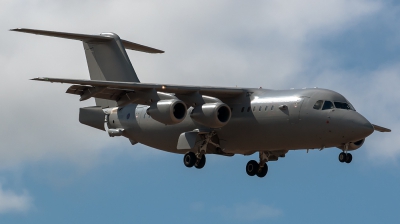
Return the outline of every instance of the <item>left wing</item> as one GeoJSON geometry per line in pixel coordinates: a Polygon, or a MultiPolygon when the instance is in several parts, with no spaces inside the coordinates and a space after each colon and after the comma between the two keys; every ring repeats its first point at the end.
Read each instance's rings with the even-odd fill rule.
{"type": "Polygon", "coordinates": [[[196,103],[202,95],[218,98],[226,98],[237,97],[248,92],[248,89],[238,88],[215,87],[199,86],[177,85],[143,83],[110,81],[90,80],[67,79],[55,78],[40,77],[31,80],[50,82],[74,84],[67,91],[67,93],[79,95],[81,96],[81,101],[86,100],[92,97],[117,101],[118,105],[121,106],[130,103],[137,103],[149,105],[152,102],[165,98],[171,98],[171,93],[181,97],[184,102],[190,105],[196,105],[196,103]]]}

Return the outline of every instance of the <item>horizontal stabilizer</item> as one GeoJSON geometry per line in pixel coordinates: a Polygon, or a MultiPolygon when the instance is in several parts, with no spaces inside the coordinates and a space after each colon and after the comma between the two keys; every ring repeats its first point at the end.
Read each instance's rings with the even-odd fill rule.
{"type": "Polygon", "coordinates": [[[79,119],[80,123],[105,131],[104,125],[105,119],[105,114],[102,109],[101,107],[86,107],[84,108],[80,108],[79,115],[79,119]]]}
{"type": "MultiPolygon", "coordinates": [[[[51,36],[56,37],[69,39],[78,40],[90,43],[91,42],[105,42],[113,40],[115,38],[105,35],[107,34],[101,35],[94,35],[82,34],[70,33],[62,32],[50,31],[40,30],[21,28],[15,28],[17,29],[13,29],[9,30],[12,31],[28,33],[47,36],[51,36]]],[[[164,51],[138,44],[129,41],[123,40],[121,40],[122,43],[126,49],[127,49],[144,52],[149,53],[164,53],[164,51]]]]}
{"type": "Polygon", "coordinates": [[[372,125],[376,131],[383,132],[391,132],[391,130],[387,128],[382,127],[377,125],[372,124],[372,125]]]}

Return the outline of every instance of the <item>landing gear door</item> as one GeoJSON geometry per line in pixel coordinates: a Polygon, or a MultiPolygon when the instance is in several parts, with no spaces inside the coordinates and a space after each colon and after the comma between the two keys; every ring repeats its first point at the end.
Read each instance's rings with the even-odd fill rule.
{"type": "Polygon", "coordinates": [[[297,101],[289,103],[289,123],[294,124],[300,123],[299,122],[299,120],[301,120],[300,114],[302,106],[305,105],[307,105],[309,98],[310,97],[302,96],[297,100],[297,101]]]}

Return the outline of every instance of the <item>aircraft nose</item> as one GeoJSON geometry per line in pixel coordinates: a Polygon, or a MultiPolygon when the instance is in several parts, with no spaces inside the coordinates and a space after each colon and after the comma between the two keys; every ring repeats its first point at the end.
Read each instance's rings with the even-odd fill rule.
{"type": "Polygon", "coordinates": [[[354,132],[361,136],[360,137],[364,138],[368,136],[374,132],[374,129],[371,123],[364,117],[360,114],[356,113],[355,116],[352,117],[352,122],[354,126],[354,132]]]}

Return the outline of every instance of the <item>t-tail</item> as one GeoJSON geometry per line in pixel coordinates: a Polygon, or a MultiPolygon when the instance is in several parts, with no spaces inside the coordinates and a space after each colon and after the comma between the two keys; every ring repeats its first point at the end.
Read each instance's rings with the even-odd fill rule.
{"type": "MultiPolygon", "coordinates": [[[[50,31],[20,28],[16,29],[12,29],[11,31],[15,31],[62,38],[78,40],[82,41],[84,48],[91,80],[119,81],[126,82],[140,82],[127,54],[125,49],[129,49],[149,53],[164,53],[164,51],[120,39],[118,35],[114,33],[102,33],[99,35],[93,35],[70,33],[50,31]]],[[[96,105],[103,108],[108,107],[114,107],[118,104],[113,100],[100,99],[96,98],[96,105]]]]}

